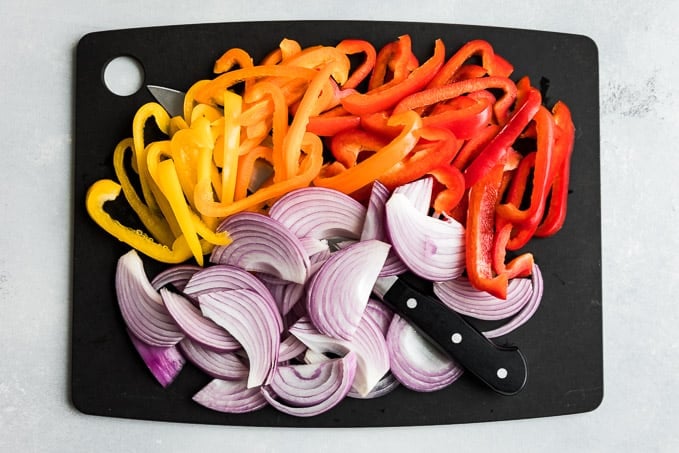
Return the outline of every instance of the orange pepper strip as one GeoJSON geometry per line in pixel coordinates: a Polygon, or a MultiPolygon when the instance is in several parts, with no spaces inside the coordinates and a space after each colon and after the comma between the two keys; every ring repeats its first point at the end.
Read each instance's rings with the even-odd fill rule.
{"type": "Polygon", "coordinates": [[[205,163],[209,164],[211,158],[209,150],[204,150],[201,156],[202,163],[199,167],[199,180],[196,188],[195,201],[199,211],[205,215],[213,217],[225,217],[243,211],[258,208],[261,204],[281,196],[289,191],[308,186],[318,174],[323,163],[323,145],[321,140],[317,135],[306,133],[302,143],[302,149],[305,155],[300,166],[300,173],[280,182],[261,188],[251,195],[245,198],[229,204],[214,202],[212,198],[212,189],[210,185],[209,178],[205,178],[204,171],[205,163]]]}
{"type": "Polygon", "coordinates": [[[371,72],[375,66],[376,58],[376,51],[373,45],[369,42],[365,40],[353,39],[345,39],[336,46],[338,50],[348,55],[352,55],[358,53],[365,53],[365,59],[353,72],[344,84],[342,84],[342,88],[345,89],[356,88],[371,72]]]}
{"type": "Polygon", "coordinates": [[[306,48],[287,59],[284,59],[281,63],[282,66],[291,66],[315,69],[323,68],[332,63],[333,65],[331,74],[335,81],[341,85],[345,83],[348,77],[351,67],[350,61],[347,55],[335,47],[325,46],[314,46],[306,48]]]}
{"type": "Polygon", "coordinates": [[[234,200],[240,200],[246,198],[248,190],[258,165],[257,160],[262,159],[272,166],[273,166],[273,150],[265,146],[259,146],[246,154],[239,157],[234,200]]]}
{"type": "Polygon", "coordinates": [[[313,78],[306,91],[302,99],[286,135],[283,141],[283,154],[284,164],[281,169],[283,173],[282,179],[287,179],[298,173],[300,149],[309,119],[317,103],[322,90],[331,74],[336,73],[337,63],[330,62],[317,72],[317,75],[313,78]]]}
{"type": "MultiPolygon", "coordinates": [[[[270,97],[273,109],[271,113],[273,114],[272,137],[273,146],[272,157],[273,168],[282,169],[284,164],[284,146],[285,138],[288,132],[288,109],[284,94],[281,88],[274,84],[269,82],[260,82],[254,86],[246,95],[246,101],[249,102],[270,97]]],[[[280,182],[283,178],[282,171],[274,174],[274,182],[280,182]]]]}
{"type": "Polygon", "coordinates": [[[315,69],[284,65],[261,65],[249,68],[245,68],[231,71],[222,74],[204,84],[195,92],[195,100],[201,103],[212,104],[220,104],[223,100],[223,91],[238,83],[252,78],[271,77],[280,77],[310,80],[318,73],[315,69]]]}
{"type": "Polygon", "coordinates": [[[221,150],[223,155],[222,160],[223,164],[222,171],[222,190],[220,200],[224,203],[231,203],[234,199],[234,194],[236,183],[241,130],[239,120],[242,110],[242,96],[226,90],[224,93],[224,128],[223,132],[224,138],[223,148],[221,150]]]}
{"type": "Polygon", "coordinates": [[[404,158],[415,146],[418,140],[418,132],[422,125],[422,120],[418,114],[413,111],[407,111],[398,115],[392,116],[388,122],[389,126],[403,125],[401,133],[388,144],[369,157],[352,167],[328,177],[321,175],[314,180],[314,185],[334,189],[349,194],[365,186],[386,172],[404,158]]]}
{"type": "Polygon", "coordinates": [[[253,67],[253,59],[245,50],[238,48],[230,48],[218,59],[216,61],[213,68],[213,72],[217,74],[227,72],[237,66],[241,68],[253,67]]]}

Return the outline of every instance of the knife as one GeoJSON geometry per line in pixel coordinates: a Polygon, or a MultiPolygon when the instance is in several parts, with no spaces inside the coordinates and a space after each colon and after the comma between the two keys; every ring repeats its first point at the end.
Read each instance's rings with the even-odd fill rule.
{"type": "MultiPolygon", "coordinates": [[[[523,389],[527,380],[527,366],[524,356],[516,346],[499,346],[488,339],[460,315],[444,305],[435,297],[426,294],[423,281],[411,275],[380,277],[374,285],[373,293],[393,310],[412,324],[417,331],[491,389],[502,395],[515,395],[523,389]]],[[[147,88],[156,101],[172,116],[183,115],[184,92],[156,85],[147,85],[147,88]]]]}
{"type": "Polygon", "coordinates": [[[464,368],[493,390],[503,395],[515,395],[523,389],[527,380],[527,367],[525,359],[520,350],[514,346],[500,346],[486,338],[484,334],[472,325],[460,315],[447,307],[435,297],[427,295],[422,288],[424,282],[412,275],[379,277],[373,288],[373,293],[396,313],[410,322],[416,330],[464,368]]]}

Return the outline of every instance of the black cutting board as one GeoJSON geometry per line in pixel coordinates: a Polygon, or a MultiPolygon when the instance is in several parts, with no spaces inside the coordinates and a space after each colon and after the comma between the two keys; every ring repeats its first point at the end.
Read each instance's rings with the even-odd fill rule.
{"type": "MultiPolygon", "coordinates": [[[[345,21],[291,21],[186,25],[98,32],[85,35],[77,46],[74,191],[73,308],[72,327],[71,394],[74,406],[86,414],[169,421],[237,425],[312,427],[355,427],[444,424],[539,417],[584,412],[597,408],[603,396],[598,57],[596,45],[587,37],[569,34],[449,24],[345,21]],[[541,87],[548,107],[561,98],[570,106],[577,129],[567,224],[552,238],[532,241],[526,248],[533,252],[545,278],[545,295],[540,309],[526,325],[497,341],[521,346],[529,368],[527,387],[517,396],[498,396],[467,375],[448,388],[428,395],[400,388],[388,396],[372,400],[346,399],[330,412],[311,418],[293,418],[269,408],[245,415],[220,414],[199,406],[190,399],[210,379],[188,364],[170,388],[163,389],[152,377],[128,340],[114,293],[115,262],[128,248],[102,231],[87,216],[84,205],[86,189],[99,178],[113,177],[112,152],[118,141],[130,135],[133,113],[144,103],[153,100],[145,88],[125,98],[111,93],[103,83],[102,71],[108,61],[120,55],[132,55],[144,65],[145,83],[185,90],[195,81],[212,76],[212,65],[222,52],[232,47],[242,47],[258,61],[285,37],[298,40],[302,45],[335,44],[346,37],[369,39],[377,48],[403,34],[411,34],[414,50],[423,59],[431,54],[435,38],[442,38],[450,54],[470,39],[487,39],[497,52],[515,65],[514,77],[529,75],[534,85],[541,87]]],[[[150,274],[158,270],[149,263],[150,274]]]]}

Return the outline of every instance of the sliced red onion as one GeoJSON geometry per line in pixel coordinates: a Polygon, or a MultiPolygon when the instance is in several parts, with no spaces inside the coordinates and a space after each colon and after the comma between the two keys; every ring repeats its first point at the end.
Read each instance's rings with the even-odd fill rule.
{"type": "Polygon", "coordinates": [[[247,355],[250,367],[250,372],[248,378],[248,387],[255,387],[266,383],[277,363],[280,345],[281,325],[280,314],[274,309],[258,293],[244,288],[244,290],[216,291],[201,295],[198,298],[203,314],[228,331],[239,341],[247,355]]]}
{"type": "Polygon", "coordinates": [[[216,351],[233,351],[241,348],[240,343],[228,332],[211,320],[203,316],[199,308],[194,305],[187,299],[165,288],[161,288],[160,293],[163,301],[173,319],[186,336],[203,346],[216,351]]]}
{"type": "Polygon", "coordinates": [[[429,177],[425,177],[400,186],[395,189],[393,193],[403,195],[410,201],[417,211],[423,214],[428,214],[431,204],[431,200],[433,188],[433,178],[429,177]]]}
{"type": "Polygon", "coordinates": [[[422,336],[404,319],[395,314],[387,336],[387,342],[390,358],[391,370],[396,379],[407,388],[420,392],[430,392],[442,389],[453,383],[463,373],[463,369],[454,361],[441,352],[422,336]]]}
{"type": "Polygon", "coordinates": [[[505,324],[495,329],[483,333],[488,338],[496,338],[511,332],[525,323],[530,319],[537,310],[543,297],[544,284],[541,272],[537,264],[533,264],[531,279],[532,287],[532,294],[529,301],[524,305],[522,309],[505,324]]]}
{"type": "MultiPolygon", "coordinates": [[[[387,233],[385,226],[386,220],[385,205],[390,195],[389,189],[378,181],[375,181],[372,188],[362,232],[360,239],[363,241],[373,239],[388,242],[387,233]]],[[[389,252],[379,276],[384,276],[399,275],[408,269],[392,248],[389,252]]]]}
{"type": "Polygon", "coordinates": [[[378,325],[367,315],[361,321],[351,341],[340,340],[324,335],[317,330],[308,318],[302,318],[290,328],[289,332],[297,337],[311,350],[318,353],[331,353],[341,356],[345,355],[350,351],[355,351],[357,358],[357,369],[353,387],[360,395],[367,395],[389,370],[389,356],[385,340],[378,325]]]}
{"type": "Polygon", "coordinates": [[[298,338],[291,334],[290,333],[280,344],[278,359],[279,363],[287,361],[298,357],[302,355],[307,351],[307,347],[298,338]]]}
{"type": "Polygon", "coordinates": [[[134,249],[119,258],[115,278],[115,284],[118,303],[124,320],[128,328],[135,337],[150,346],[166,347],[174,345],[184,338],[184,334],[177,325],[164,305],[160,295],[152,286],[144,270],[143,262],[134,249]]]}
{"type": "Polygon", "coordinates": [[[379,326],[380,330],[385,337],[385,338],[392,320],[394,312],[382,302],[376,299],[370,298],[364,312],[364,316],[370,316],[373,320],[379,326]]]}
{"type": "Polygon", "coordinates": [[[390,393],[400,386],[400,382],[396,379],[392,373],[388,373],[379,381],[367,395],[363,396],[353,389],[346,395],[351,398],[360,399],[373,399],[381,397],[386,395],[390,393]]]}
{"type": "Polygon", "coordinates": [[[261,392],[259,387],[248,388],[246,380],[234,381],[214,379],[193,396],[194,401],[203,406],[216,411],[227,413],[245,413],[254,411],[266,406],[267,403],[261,392]]]}
{"type": "Polygon", "coordinates": [[[465,234],[463,226],[454,220],[443,220],[431,217],[418,211],[405,195],[398,193],[393,193],[386,205],[387,226],[392,245],[397,254],[413,273],[428,280],[435,281],[442,281],[449,280],[459,277],[465,269],[465,234]]]}
{"type": "Polygon", "coordinates": [[[208,349],[188,338],[186,338],[179,343],[179,347],[186,358],[198,368],[210,376],[214,378],[229,380],[243,380],[247,378],[249,371],[247,366],[241,361],[236,353],[232,352],[219,352],[208,349]]]}
{"type": "Polygon", "coordinates": [[[350,340],[360,321],[378,275],[389,250],[390,246],[384,242],[373,240],[359,242],[345,249],[335,252],[310,279],[307,290],[307,311],[316,328],[322,333],[338,339],[350,340]]]}
{"type": "Polygon", "coordinates": [[[158,382],[165,388],[174,381],[182,369],[185,363],[185,359],[175,346],[164,346],[166,347],[151,346],[135,337],[133,333],[128,330],[129,336],[135,348],[146,365],[158,382]]]}
{"type": "Polygon", "coordinates": [[[299,239],[287,228],[279,222],[265,215],[251,212],[240,212],[225,219],[217,228],[218,232],[227,231],[233,241],[227,246],[218,246],[213,249],[210,259],[212,263],[229,264],[249,271],[267,273],[285,280],[302,284],[306,281],[308,275],[309,263],[308,255],[299,239]]]}
{"type": "Polygon", "coordinates": [[[307,252],[308,256],[311,257],[320,253],[326,252],[330,252],[329,247],[327,240],[323,239],[319,239],[308,236],[300,237],[299,239],[303,247],[307,252]]]}
{"type": "Polygon", "coordinates": [[[361,234],[365,217],[366,208],[357,201],[344,193],[334,190],[321,187],[308,187],[293,191],[285,195],[275,202],[269,211],[269,216],[279,221],[298,237],[312,237],[318,239],[325,239],[337,237],[359,239],[361,234]]]}
{"type": "Polygon", "coordinates": [[[155,290],[157,290],[168,285],[171,285],[181,292],[191,277],[191,276],[202,269],[200,266],[187,264],[182,265],[175,265],[170,267],[155,276],[151,283],[155,290]]]}
{"type": "Polygon", "coordinates": [[[270,385],[262,388],[262,394],[271,406],[282,412],[290,415],[306,417],[313,416],[326,412],[341,402],[350,390],[355,376],[357,364],[356,356],[353,352],[349,352],[343,357],[315,364],[306,364],[282,366],[277,368],[271,381],[270,385]]]}
{"type": "Polygon", "coordinates": [[[433,286],[434,294],[446,305],[453,310],[461,314],[484,320],[500,320],[515,315],[530,299],[533,293],[531,280],[527,278],[515,278],[509,281],[506,299],[500,299],[486,292],[474,288],[465,276],[460,278],[443,282],[434,282],[433,286]]]}
{"type": "MultiPolygon", "coordinates": [[[[215,291],[246,289],[251,290],[259,294],[273,309],[277,309],[277,303],[268,289],[263,282],[252,274],[238,267],[227,265],[213,265],[194,274],[185,287],[183,293],[191,297],[195,297],[215,291]]],[[[279,329],[283,329],[282,321],[279,329]]]]}

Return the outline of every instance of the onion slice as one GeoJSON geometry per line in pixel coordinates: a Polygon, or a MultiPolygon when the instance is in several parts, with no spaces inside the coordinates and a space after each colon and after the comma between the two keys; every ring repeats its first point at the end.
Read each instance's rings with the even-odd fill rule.
{"type": "Polygon", "coordinates": [[[162,299],[170,314],[185,335],[201,345],[215,351],[233,351],[241,348],[240,344],[231,334],[211,320],[203,316],[199,308],[192,304],[188,299],[165,288],[161,288],[160,292],[162,299]]]}
{"type": "Polygon", "coordinates": [[[281,412],[291,415],[305,417],[315,416],[328,411],[340,403],[350,390],[355,376],[357,363],[356,356],[352,351],[343,357],[314,364],[302,364],[283,366],[277,368],[269,385],[262,388],[262,394],[269,404],[281,412]]]}
{"type": "Polygon", "coordinates": [[[390,393],[400,386],[400,382],[396,379],[392,373],[388,373],[378,382],[368,394],[362,395],[352,388],[346,396],[357,399],[373,399],[382,397],[390,393]]]}
{"type": "Polygon", "coordinates": [[[273,309],[259,294],[250,290],[214,291],[197,297],[203,314],[228,331],[239,341],[246,353],[249,360],[250,371],[246,385],[250,388],[264,384],[277,364],[281,331],[279,327],[282,323],[279,313],[273,309]]]}
{"type": "Polygon", "coordinates": [[[219,352],[208,349],[198,343],[193,341],[189,338],[185,338],[178,345],[184,355],[191,363],[211,377],[228,380],[243,380],[247,378],[249,370],[247,366],[241,361],[236,353],[232,352],[219,352]]]}
{"type": "Polygon", "coordinates": [[[251,212],[240,212],[225,219],[217,228],[218,232],[227,231],[233,241],[227,246],[217,246],[213,250],[209,261],[218,264],[229,264],[249,271],[267,273],[284,280],[302,284],[306,282],[309,266],[309,260],[307,252],[298,238],[287,228],[279,222],[265,215],[251,212]]]}
{"type": "Polygon", "coordinates": [[[119,258],[115,277],[115,285],[118,303],[125,323],[130,331],[136,338],[150,346],[165,347],[174,345],[184,338],[184,334],[177,325],[164,305],[160,295],[152,286],[144,270],[143,262],[135,250],[131,250],[119,258]]]}
{"type": "Polygon", "coordinates": [[[307,312],[314,325],[321,333],[339,339],[350,340],[360,321],[378,275],[390,248],[388,244],[375,240],[358,242],[333,254],[311,278],[307,290],[307,312]]]}
{"type": "Polygon", "coordinates": [[[513,278],[508,285],[506,299],[500,299],[484,291],[474,288],[465,276],[460,278],[443,282],[434,282],[433,286],[434,294],[447,306],[460,314],[484,320],[500,320],[515,315],[530,299],[533,293],[531,280],[527,278],[513,278]]]}
{"type": "Polygon", "coordinates": [[[393,248],[401,259],[412,272],[421,277],[433,281],[444,281],[459,277],[465,269],[465,231],[461,224],[452,219],[444,220],[431,217],[418,211],[405,195],[398,193],[393,193],[386,205],[387,226],[393,248]]]}
{"type": "Polygon", "coordinates": [[[175,265],[164,270],[155,276],[151,282],[151,283],[155,290],[160,290],[160,288],[170,285],[182,292],[186,284],[193,275],[194,274],[202,269],[200,266],[187,264],[175,265]]]}
{"type": "Polygon", "coordinates": [[[135,348],[142,359],[157,381],[164,387],[169,386],[176,378],[182,369],[186,361],[175,345],[165,347],[151,346],[142,341],[137,338],[128,330],[129,336],[135,348]]]}
{"type": "Polygon", "coordinates": [[[366,212],[366,208],[353,198],[339,191],[321,187],[307,187],[290,192],[282,197],[272,205],[268,213],[271,218],[277,220],[287,227],[297,237],[312,237],[316,239],[325,239],[339,237],[356,239],[360,238],[366,212]]]}
{"type": "Polygon", "coordinates": [[[385,340],[378,325],[368,316],[364,316],[361,321],[351,341],[340,340],[324,335],[317,330],[308,318],[304,317],[290,327],[289,332],[297,337],[312,351],[316,353],[331,353],[341,356],[345,355],[352,351],[356,353],[357,361],[357,370],[353,385],[354,390],[362,396],[367,395],[384,376],[389,370],[389,354],[385,340]]]}
{"type": "Polygon", "coordinates": [[[259,387],[252,388],[248,388],[246,380],[234,381],[214,379],[191,398],[197,403],[207,408],[224,413],[232,413],[237,414],[251,412],[265,407],[267,403],[262,394],[259,387]]]}
{"type": "MultiPolygon", "coordinates": [[[[362,241],[374,239],[387,242],[387,231],[385,226],[386,220],[385,205],[390,195],[389,190],[377,180],[373,184],[369,200],[364,224],[360,239],[362,241]]],[[[393,249],[390,249],[387,257],[379,275],[380,277],[385,276],[398,275],[408,270],[393,249]]]]}
{"type": "Polygon", "coordinates": [[[527,322],[538,309],[543,296],[544,284],[541,272],[537,264],[534,264],[532,270],[531,281],[533,289],[532,294],[529,300],[518,313],[514,316],[505,324],[495,329],[483,333],[488,338],[496,338],[508,334],[527,322]]]}
{"type": "MultiPolygon", "coordinates": [[[[277,309],[277,303],[265,284],[259,279],[252,274],[238,267],[227,265],[213,265],[198,272],[192,276],[183,291],[187,296],[196,298],[201,295],[216,291],[246,289],[251,290],[257,293],[275,310],[277,309]]],[[[283,329],[282,319],[279,328],[283,329]]]]}
{"type": "Polygon", "coordinates": [[[428,215],[431,204],[431,200],[433,188],[433,178],[429,177],[425,177],[411,182],[395,188],[393,193],[404,195],[410,202],[416,210],[422,214],[428,215]]]}
{"type": "Polygon", "coordinates": [[[397,380],[407,388],[420,392],[432,392],[447,387],[462,375],[463,369],[453,360],[441,352],[422,336],[404,319],[395,314],[387,335],[387,344],[389,351],[391,370],[397,380]]]}

